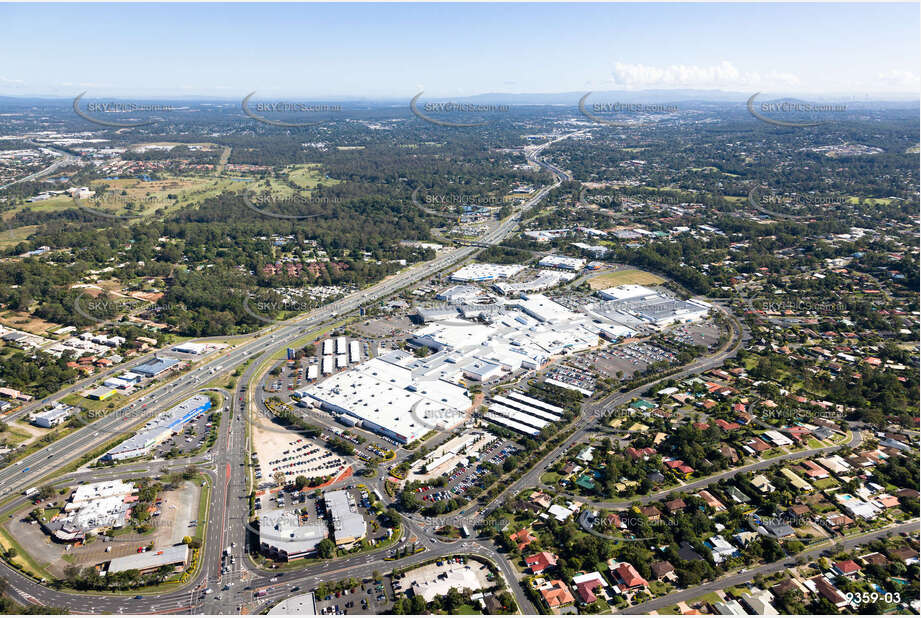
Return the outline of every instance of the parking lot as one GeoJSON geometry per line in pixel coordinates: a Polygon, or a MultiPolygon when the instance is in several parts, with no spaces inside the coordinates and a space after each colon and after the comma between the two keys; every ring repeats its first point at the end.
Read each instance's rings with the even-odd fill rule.
{"type": "Polygon", "coordinates": [[[260,486],[273,484],[276,474],[280,473],[284,474],[286,483],[292,483],[298,475],[302,475],[308,478],[322,477],[335,474],[343,470],[349,462],[311,439],[298,437],[292,432],[264,429],[256,423],[254,441],[257,450],[256,459],[259,464],[256,471],[256,478],[260,486]]]}
{"type": "Polygon", "coordinates": [[[376,614],[380,615],[388,613],[393,600],[393,590],[389,576],[384,576],[379,580],[366,579],[359,586],[334,593],[316,599],[317,610],[319,614],[328,615],[341,615],[350,614],[367,615],[376,614]]]}
{"type": "Polygon", "coordinates": [[[665,335],[666,339],[680,344],[687,345],[701,346],[711,350],[717,344],[720,336],[720,328],[710,320],[692,324],[684,324],[676,327],[668,331],[665,335]]]}
{"type": "Polygon", "coordinates": [[[567,364],[554,366],[545,374],[545,378],[552,379],[579,389],[590,391],[595,391],[596,375],[593,370],[593,367],[587,363],[574,358],[569,360],[567,364]]]}
{"type": "Polygon", "coordinates": [[[422,501],[432,503],[464,495],[471,487],[479,485],[482,479],[489,471],[482,465],[487,462],[501,468],[503,462],[509,457],[520,451],[521,447],[508,440],[498,440],[489,446],[481,455],[479,460],[466,466],[460,466],[449,472],[444,473],[447,477],[447,484],[443,487],[432,487],[428,485],[419,488],[419,497],[422,501]]]}
{"type": "Polygon", "coordinates": [[[608,375],[616,376],[618,371],[622,372],[622,379],[628,379],[638,372],[644,371],[652,363],[664,362],[671,363],[676,361],[675,353],[662,347],[643,342],[636,342],[614,347],[595,353],[595,367],[600,371],[608,375]]]}
{"type": "Polygon", "coordinates": [[[180,432],[172,436],[155,447],[153,457],[158,458],[163,458],[171,452],[176,456],[184,456],[192,453],[204,444],[213,428],[213,414],[209,412],[200,415],[185,425],[180,432]]]}

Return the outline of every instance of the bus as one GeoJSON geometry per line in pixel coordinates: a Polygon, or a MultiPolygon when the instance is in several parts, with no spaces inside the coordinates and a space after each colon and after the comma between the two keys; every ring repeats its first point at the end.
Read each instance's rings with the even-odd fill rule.
{"type": "Polygon", "coordinates": [[[38,493],[38,488],[34,487],[30,487],[23,492],[23,496],[30,497],[38,493]]]}

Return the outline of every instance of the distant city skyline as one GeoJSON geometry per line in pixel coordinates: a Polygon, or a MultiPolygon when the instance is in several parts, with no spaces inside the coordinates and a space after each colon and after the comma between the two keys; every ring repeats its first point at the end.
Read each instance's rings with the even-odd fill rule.
{"type": "Polygon", "coordinates": [[[0,53],[0,96],[72,97],[87,90],[87,97],[212,98],[234,100],[256,90],[260,98],[406,100],[424,89],[426,98],[466,97],[490,93],[523,94],[601,91],[695,90],[876,100],[920,98],[919,4],[375,4],[310,5],[306,4],[170,4],[0,4],[0,18],[5,24],[3,49],[0,53]]]}

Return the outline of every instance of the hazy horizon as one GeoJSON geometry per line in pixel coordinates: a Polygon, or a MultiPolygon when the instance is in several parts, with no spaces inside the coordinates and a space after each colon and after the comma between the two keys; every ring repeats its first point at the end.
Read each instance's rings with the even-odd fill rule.
{"type": "Polygon", "coordinates": [[[443,99],[500,94],[540,95],[596,91],[701,91],[857,100],[918,100],[921,87],[917,4],[425,4],[112,4],[88,5],[56,4],[0,4],[0,16],[6,24],[0,76],[0,96],[72,98],[85,90],[91,98],[122,97],[235,100],[255,90],[260,98],[296,97],[317,100],[406,100],[424,89],[426,99],[443,99]]]}

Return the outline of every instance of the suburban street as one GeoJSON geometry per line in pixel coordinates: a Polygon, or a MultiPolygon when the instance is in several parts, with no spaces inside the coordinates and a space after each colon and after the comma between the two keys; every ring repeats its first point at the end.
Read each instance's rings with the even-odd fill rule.
{"type": "MultiPolygon", "coordinates": [[[[1,496],[20,492],[52,473],[55,469],[104,444],[115,434],[121,433],[196,392],[218,375],[227,374],[246,361],[253,360],[238,383],[238,394],[249,383],[257,369],[284,350],[293,340],[356,309],[362,304],[379,300],[468,258],[480,251],[480,247],[469,246],[451,250],[428,262],[412,266],[374,285],[299,317],[280,322],[267,317],[257,316],[269,324],[250,340],[231,348],[176,379],[155,387],[143,397],[149,404],[142,415],[124,408],[78,430],[0,471],[1,496]]],[[[221,555],[228,539],[236,539],[235,553],[242,558],[248,513],[244,457],[246,450],[246,426],[238,395],[231,398],[228,420],[221,424],[219,438],[212,451],[213,465],[208,469],[214,485],[209,512],[201,569],[191,582],[178,590],[137,599],[124,595],[94,595],[91,611],[140,613],[185,611],[213,613],[236,613],[245,596],[240,586],[231,586],[232,594],[203,598],[202,592],[212,584],[226,585],[220,573],[221,555]]],[[[23,602],[62,607],[79,607],[81,594],[51,590],[3,563],[0,569],[11,586],[12,593],[23,602]]],[[[500,242],[518,227],[518,214],[538,203],[562,181],[558,178],[555,183],[541,189],[515,212],[480,238],[481,243],[489,245],[500,242]]],[[[239,559],[240,571],[230,574],[229,582],[248,581],[250,588],[268,585],[271,576],[246,573],[239,559]]],[[[382,567],[384,554],[402,546],[398,545],[376,553],[365,554],[354,559],[365,565],[382,567]]],[[[328,571],[324,565],[299,570],[297,578],[306,580],[328,571]]],[[[451,553],[454,549],[451,544],[429,543],[432,552],[451,553]]],[[[509,584],[522,604],[528,603],[510,578],[509,584]]],[[[496,565],[505,572],[509,567],[497,558],[496,565]]],[[[340,564],[347,565],[352,558],[345,558],[340,564]]],[[[495,554],[487,548],[480,551],[495,554]]]]}
{"type": "MultiPolygon", "coordinates": [[[[795,565],[797,559],[809,561],[818,557],[833,544],[826,544],[820,547],[768,564],[760,565],[744,571],[727,575],[710,582],[684,590],[677,591],[619,611],[614,613],[633,614],[646,614],[669,607],[683,601],[690,601],[707,593],[750,582],[756,575],[768,575],[795,565]]],[[[918,532],[918,519],[898,525],[836,541],[834,543],[848,549],[894,534],[918,532]]]]}

